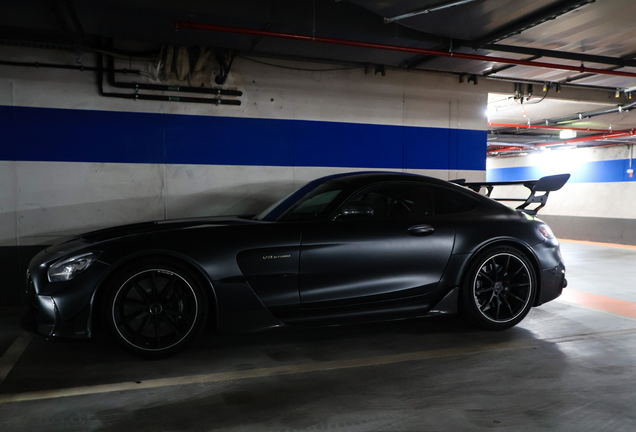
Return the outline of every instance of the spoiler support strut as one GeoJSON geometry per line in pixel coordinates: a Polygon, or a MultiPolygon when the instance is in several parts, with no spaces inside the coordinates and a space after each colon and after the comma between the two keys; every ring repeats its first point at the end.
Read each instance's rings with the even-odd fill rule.
{"type": "Polygon", "coordinates": [[[487,189],[486,197],[490,197],[495,186],[511,186],[522,185],[529,189],[530,195],[526,198],[494,198],[498,201],[512,201],[523,202],[516,209],[534,216],[545,206],[550,192],[560,190],[570,178],[570,174],[561,174],[542,177],[537,180],[514,181],[502,182],[473,182],[467,183],[464,179],[452,180],[451,182],[467,187],[478,193],[483,186],[487,189]],[[530,209],[526,207],[532,204],[539,204],[537,207],[530,209]],[[537,192],[545,192],[541,195],[537,195],[537,192]]]}

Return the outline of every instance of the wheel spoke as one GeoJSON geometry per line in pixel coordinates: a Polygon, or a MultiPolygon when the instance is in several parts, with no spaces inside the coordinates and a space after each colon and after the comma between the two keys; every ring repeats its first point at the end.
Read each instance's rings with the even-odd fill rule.
{"type": "Polygon", "coordinates": [[[132,286],[142,299],[145,302],[149,304],[153,302],[151,300],[148,296],[146,292],[138,283],[134,282],[132,282],[132,286]]]}
{"type": "Polygon", "coordinates": [[[121,322],[122,324],[131,322],[147,316],[148,316],[148,312],[143,312],[139,313],[133,313],[129,315],[124,317],[121,322]]]}
{"type": "Polygon", "coordinates": [[[494,290],[494,287],[490,287],[481,289],[474,291],[478,294],[479,294],[494,290]]]}
{"type": "Polygon", "coordinates": [[[525,300],[524,300],[512,293],[508,292],[507,294],[506,292],[506,296],[509,296],[517,300],[522,303],[525,303],[525,300]]]}
{"type": "Polygon", "coordinates": [[[172,275],[172,277],[168,283],[163,289],[159,298],[159,302],[161,303],[162,302],[166,299],[170,292],[174,292],[174,287],[178,279],[178,275],[172,275]]]}
{"type": "Polygon", "coordinates": [[[501,302],[497,297],[497,306],[495,320],[497,320],[499,319],[499,315],[500,311],[501,302]]]}
{"type": "Polygon", "coordinates": [[[152,299],[153,303],[158,301],[159,298],[158,289],[156,277],[156,273],[152,272],[150,277],[151,281],[151,287],[152,299]]]}
{"type": "Polygon", "coordinates": [[[502,269],[503,275],[502,274],[502,279],[505,278],[508,273],[508,269],[510,268],[510,260],[511,256],[509,255],[508,254],[505,267],[502,269]]]}
{"type": "Polygon", "coordinates": [[[486,278],[490,283],[494,285],[495,281],[491,278],[485,273],[485,266],[480,270],[479,275],[480,275],[486,278]]]}
{"type": "Polygon", "coordinates": [[[511,307],[511,306],[507,300],[505,296],[502,296],[503,301],[506,305],[508,308],[510,312],[510,316],[513,317],[514,317],[514,313],[511,307]]]}
{"type": "Polygon", "coordinates": [[[161,345],[160,326],[160,322],[157,316],[153,316],[153,322],[155,333],[156,340],[157,346],[160,346],[161,345]]]}
{"type": "Polygon", "coordinates": [[[141,336],[142,331],[147,324],[150,318],[150,317],[148,314],[144,319],[144,320],[136,331],[134,335],[134,339],[133,339],[135,342],[139,340],[140,334],[141,336]]]}
{"type": "Polygon", "coordinates": [[[494,297],[495,297],[494,292],[493,292],[490,297],[490,299],[486,302],[484,303],[482,308],[480,308],[482,312],[484,312],[489,309],[494,297]]]}
{"type": "Polygon", "coordinates": [[[141,309],[145,308],[147,305],[143,303],[133,299],[129,299],[127,298],[123,300],[123,304],[128,307],[131,307],[141,309]]]}
{"type": "Polygon", "coordinates": [[[524,269],[524,266],[522,264],[517,271],[512,275],[507,278],[506,277],[506,282],[511,280],[524,269]]]}
{"type": "Polygon", "coordinates": [[[175,332],[180,339],[182,337],[182,333],[176,327],[173,323],[168,317],[160,316],[160,320],[166,324],[172,331],[174,334],[175,332]]]}

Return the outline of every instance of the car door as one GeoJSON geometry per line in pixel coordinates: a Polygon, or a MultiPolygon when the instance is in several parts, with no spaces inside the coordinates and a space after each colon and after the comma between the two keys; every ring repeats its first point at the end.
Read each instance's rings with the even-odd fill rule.
{"type": "Polygon", "coordinates": [[[374,211],[309,224],[305,229],[302,236],[299,276],[300,303],[303,308],[332,307],[391,300],[424,294],[432,290],[439,281],[451,254],[454,242],[454,231],[450,224],[434,218],[435,194],[433,188],[425,184],[413,182],[379,184],[365,189],[353,195],[341,208],[369,208],[374,211]]]}

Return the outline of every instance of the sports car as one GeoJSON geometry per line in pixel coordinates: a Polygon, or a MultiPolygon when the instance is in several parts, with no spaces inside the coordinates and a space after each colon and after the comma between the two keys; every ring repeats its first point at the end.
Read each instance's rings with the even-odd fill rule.
{"type": "Polygon", "coordinates": [[[443,313],[459,313],[475,326],[496,330],[508,329],[521,321],[531,308],[557,298],[567,284],[559,244],[548,226],[534,215],[545,205],[549,192],[560,189],[570,176],[566,174],[517,183],[469,183],[459,180],[452,182],[406,173],[366,172],[334,175],[314,180],[255,216],[217,217],[140,223],[91,232],[42,250],[29,264],[26,281],[30,307],[22,326],[36,335],[50,340],[90,339],[98,322],[108,330],[121,347],[142,357],[154,358],[172,355],[197,339],[208,322],[216,332],[242,332],[289,326],[313,326],[411,318],[443,313]],[[516,210],[477,192],[485,187],[489,196],[493,187],[504,184],[524,184],[531,193],[516,210]]]}

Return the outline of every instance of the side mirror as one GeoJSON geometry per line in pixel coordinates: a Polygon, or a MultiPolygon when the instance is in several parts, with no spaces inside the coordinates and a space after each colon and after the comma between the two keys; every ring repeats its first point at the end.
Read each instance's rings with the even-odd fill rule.
{"type": "Polygon", "coordinates": [[[369,203],[361,202],[352,202],[344,205],[336,215],[331,219],[334,220],[368,218],[373,217],[374,211],[369,203]]]}

